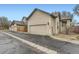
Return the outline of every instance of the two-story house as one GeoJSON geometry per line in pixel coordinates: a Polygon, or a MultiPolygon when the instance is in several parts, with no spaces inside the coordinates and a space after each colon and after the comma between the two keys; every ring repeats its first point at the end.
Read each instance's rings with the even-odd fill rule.
{"type": "MultiPolygon", "coordinates": [[[[64,16],[62,16],[64,15],[59,12],[55,12],[49,13],[36,8],[37,9],[34,9],[32,13],[31,13],[27,19],[28,21],[28,32],[32,34],[45,35],[50,35],[62,33],[67,31],[66,30],[68,27],[69,29],[72,19],[71,17],[66,15],[64,16]]],[[[68,14],[68,13],[67,12],[67,14],[68,14]]]]}

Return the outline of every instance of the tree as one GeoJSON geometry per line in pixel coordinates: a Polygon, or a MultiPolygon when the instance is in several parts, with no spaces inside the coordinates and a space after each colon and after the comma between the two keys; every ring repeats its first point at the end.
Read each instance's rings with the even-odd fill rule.
{"type": "Polygon", "coordinates": [[[75,15],[79,16],[79,5],[76,5],[73,10],[75,15]]]}
{"type": "Polygon", "coordinates": [[[8,29],[9,27],[9,23],[8,18],[3,16],[4,17],[0,17],[0,24],[1,22],[0,26],[4,29],[8,29]]]}
{"type": "Polygon", "coordinates": [[[76,24],[78,22],[74,19],[73,18],[71,25],[73,28],[76,24]]]}

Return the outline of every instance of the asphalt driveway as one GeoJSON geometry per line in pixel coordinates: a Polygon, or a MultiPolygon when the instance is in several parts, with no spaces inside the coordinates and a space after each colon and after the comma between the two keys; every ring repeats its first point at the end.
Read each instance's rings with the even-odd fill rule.
{"type": "Polygon", "coordinates": [[[61,53],[66,54],[79,54],[79,45],[77,44],[72,43],[64,41],[60,41],[60,40],[53,39],[47,36],[35,35],[30,34],[26,34],[15,32],[7,32],[9,33],[24,39],[25,40],[27,40],[35,43],[50,49],[55,50],[60,54],[63,54],[61,53]]]}

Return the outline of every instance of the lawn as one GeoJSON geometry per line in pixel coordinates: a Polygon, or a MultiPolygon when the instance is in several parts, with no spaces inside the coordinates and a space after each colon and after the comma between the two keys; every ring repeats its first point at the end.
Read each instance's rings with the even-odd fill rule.
{"type": "Polygon", "coordinates": [[[61,38],[65,40],[65,39],[68,40],[79,40],[79,34],[72,34],[68,35],[64,34],[59,34],[54,37],[56,37],[61,38]]]}

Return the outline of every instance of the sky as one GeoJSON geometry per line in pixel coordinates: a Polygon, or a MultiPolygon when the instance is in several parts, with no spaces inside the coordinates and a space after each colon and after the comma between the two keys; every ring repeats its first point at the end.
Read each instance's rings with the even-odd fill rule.
{"type": "MultiPolygon", "coordinates": [[[[24,16],[28,17],[35,8],[37,8],[50,13],[57,11],[55,12],[60,12],[67,11],[73,13],[73,8],[77,5],[73,4],[0,4],[0,16],[5,16],[9,18],[7,19],[12,21],[13,20],[21,20],[23,16],[24,16]]],[[[78,21],[76,22],[79,22],[78,18],[79,20],[79,16],[74,16],[74,19],[78,21]]]]}

